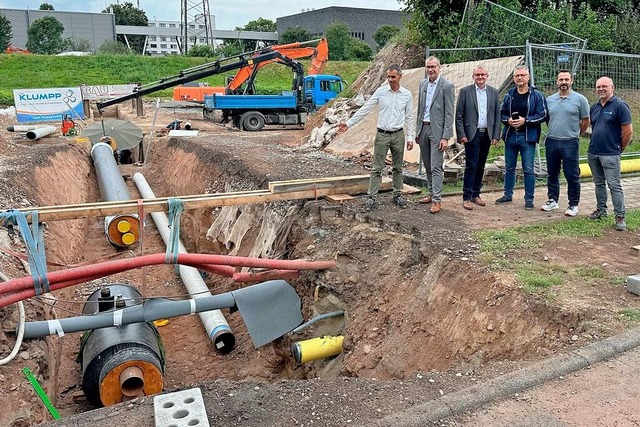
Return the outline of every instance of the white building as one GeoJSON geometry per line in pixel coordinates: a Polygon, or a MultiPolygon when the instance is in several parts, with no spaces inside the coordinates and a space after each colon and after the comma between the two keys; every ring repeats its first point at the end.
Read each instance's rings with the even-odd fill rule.
{"type": "MultiPolygon", "coordinates": [[[[164,21],[154,20],[149,21],[145,49],[145,53],[154,56],[161,56],[181,53],[180,45],[182,38],[181,21],[164,21]]],[[[197,19],[188,24],[188,49],[195,45],[207,44],[206,30],[204,18],[201,14],[197,19]]],[[[215,17],[210,14],[209,19],[211,30],[215,30],[215,17]]],[[[216,40],[211,40],[211,36],[208,44],[217,47],[216,40]]]]}

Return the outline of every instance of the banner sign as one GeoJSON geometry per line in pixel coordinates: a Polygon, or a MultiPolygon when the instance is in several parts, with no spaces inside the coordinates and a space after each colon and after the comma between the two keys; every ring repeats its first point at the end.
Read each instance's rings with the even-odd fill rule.
{"type": "Polygon", "coordinates": [[[134,84],[128,84],[126,85],[100,85],[92,86],[84,85],[80,87],[83,100],[94,100],[109,99],[130,94],[138,87],[134,84]]]}
{"type": "Polygon", "coordinates": [[[37,122],[56,121],[60,122],[65,114],[73,118],[84,117],[80,87],[74,87],[72,88],[21,89],[13,90],[17,121],[20,122],[37,122]]]}

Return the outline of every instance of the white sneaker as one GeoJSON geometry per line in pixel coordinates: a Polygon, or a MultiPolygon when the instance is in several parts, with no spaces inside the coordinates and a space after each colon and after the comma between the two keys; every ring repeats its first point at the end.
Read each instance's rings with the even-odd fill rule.
{"type": "Polygon", "coordinates": [[[579,211],[578,206],[569,205],[569,206],[565,212],[566,217],[567,216],[574,217],[577,215],[579,211]]]}
{"type": "Polygon", "coordinates": [[[547,201],[541,208],[542,211],[547,211],[547,212],[558,209],[558,207],[559,207],[557,202],[551,199],[547,201]]]}

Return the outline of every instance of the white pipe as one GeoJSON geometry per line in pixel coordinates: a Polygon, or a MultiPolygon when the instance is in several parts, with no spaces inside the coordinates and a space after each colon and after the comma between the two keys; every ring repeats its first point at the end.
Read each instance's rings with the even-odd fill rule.
{"type": "MultiPolygon", "coordinates": [[[[18,331],[15,344],[13,349],[10,354],[6,357],[0,360],[0,366],[4,365],[8,363],[15,358],[18,353],[22,343],[24,335],[25,325],[25,311],[23,302],[19,300],[18,304],[19,316],[19,322],[18,331]]],[[[4,282],[9,281],[8,277],[1,272],[0,273],[0,279],[4,282]]]]}
{"type": "MultiPolygon", "coordinates": [[[[220,310],[209,311],[198,313],[209,337],[218,351],[222,353],[228,353],[232,350],[235,343],[235,337],[229,326],[224,316],[220,310]]],[[[179,265],[180,276],[191,297],[194,299],[211,296],[212,295],[197,269],[189,266],[179,265]]],[[[152,212],[151,216],[166,246],[170,245],[170,234],[171,232],[166,214],[162,212],[152,212]]],[[[143,175],[138,172],[133,175],[133,179],[141,195],[145,199],[150,199],[156,197],[143,175]]],[[[179,242],[178,253],[188,253],[180,240],[179,242]]]]}
{"type": "Polygon", "coordinates": [[[27,132],[38,128],[41,126],[33,125],[11,125],[6,127],[7,131],[12,132],[27,132]]]}
{"type": "Polygon", "coordinates": [[[51,134],[57,131],[55,126],[47,126],[45,127],[41,127],[27,132],[26,135],[29,140],[36,140],[40,138],[51,134]]]}

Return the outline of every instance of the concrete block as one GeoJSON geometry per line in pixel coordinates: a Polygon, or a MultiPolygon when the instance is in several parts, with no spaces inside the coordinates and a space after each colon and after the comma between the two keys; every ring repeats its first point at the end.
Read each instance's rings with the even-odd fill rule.
{"type": "Polygon", "coordinates": [[[628,291],[637,295],[640,295],[640,274],[629,276],[628,275],[627,280],[626,287],[628,291]]]}
{"type": "Polygon", "coordinates": [[[207,416],[200,388],[194,388],[181,391],[154,396],[154,405],[155,427],[185,427],[189,426],[210,427],[207,416]]]}

